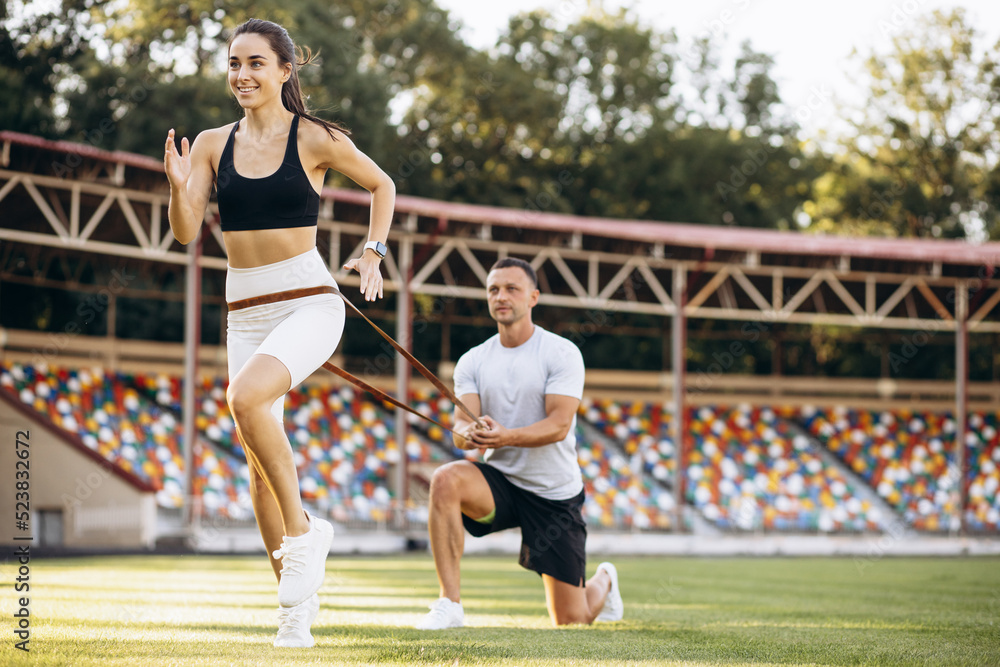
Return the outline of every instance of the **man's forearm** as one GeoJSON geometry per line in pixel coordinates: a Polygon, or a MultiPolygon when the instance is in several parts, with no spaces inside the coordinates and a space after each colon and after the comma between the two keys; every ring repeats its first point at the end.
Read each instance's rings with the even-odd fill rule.
{"type": "Polygon", "coordinates": [[[465,433],[470,426],[474,424],[464,413],[456,411],[455,423],[453,429],[453,440],[456,447],[464,450],[475,449],[475,445],[460,434],[465,433]]]}
{"type": "Polygon", "coordinates": [[[563,440],[568,434],[571,424],[553,416],[549,416],[539,422],[523,427],[508,429],[509,441],[504,446],[513,446],[527,448],[541,447],[563,440]]]}

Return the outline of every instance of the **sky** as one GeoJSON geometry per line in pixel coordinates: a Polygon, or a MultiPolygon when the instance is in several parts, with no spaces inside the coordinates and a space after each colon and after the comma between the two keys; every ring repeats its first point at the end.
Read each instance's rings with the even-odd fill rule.
{"type": "MultiPolygon", "coordinates": [[[[849,58],[855,47],[862,54],[887,51],[894,36],[912,27],[916,17],[940,9],[965,8],[975,25],[984,35],[990,47],[1000,39],[1000,0],[839,0],[835,2],[811,0],[604,0],[605,9],[631,8],[643,22],[664,30],[675,29],[683,46],[695,38],[710,35],[733,57],[742,41],[749,39],[755,49],[775,57],[774,73],[781,97],[807,134],[814,137],[823,128],[836,132],[839,117],[837,102],[860,107],[862,90],[856,82],[861,62],[849,58]]],[[[466,25],[463,36],[469,44],[481,48],[492,46],[512,15],[542,7],[559,17],[571,20],[596,0],[506,0],[497,3],[466,0],[436,0],[466,25]]]]}

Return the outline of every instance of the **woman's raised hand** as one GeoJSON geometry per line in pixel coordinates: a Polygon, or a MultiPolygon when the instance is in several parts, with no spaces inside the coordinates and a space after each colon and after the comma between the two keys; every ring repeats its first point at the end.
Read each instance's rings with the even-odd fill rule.
{"type": "Polygon", "coordinates": [[[164,166],[166,174],[170,183],[173,188],[181,189],[186,188],[188,178],[191,172],[191,165],[189,141],[186,137],[181,140],[181,152],[178,153],[175,142],[175,134],[174,129],[169,129],[165,147],[164,166]]]}

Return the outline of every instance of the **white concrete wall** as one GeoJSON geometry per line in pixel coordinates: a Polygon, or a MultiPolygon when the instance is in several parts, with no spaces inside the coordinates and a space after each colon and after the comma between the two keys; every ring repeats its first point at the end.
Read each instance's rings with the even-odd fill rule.
{"type": "Polygon", "coordinates": [[[39,511],[61,511],[63,515],[63,547],[131,548],[152,546],[155,540],[156,507],[153,494],[142,491],[112,472],[110,463],[102,464],[87,456],[30,418],[5,403],[0,401],[0,544],[14,544],[14,535],[26,536],[27,532],[18,530],[15,525],[15,476],[17,431],[28,431],[30,486],[31,534],[36,536],[34,545],[39,545],[39,511]]]}

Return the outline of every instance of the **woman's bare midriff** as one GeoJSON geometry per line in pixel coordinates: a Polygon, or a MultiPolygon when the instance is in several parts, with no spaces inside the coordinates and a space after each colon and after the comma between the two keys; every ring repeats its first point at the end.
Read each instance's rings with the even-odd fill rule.
{"type": "Polygon", "coordinates": [[[317,226],[310,227],[224,232],[223,236],[228,257],[228,265],[235,268],[253,268],[282,261],[309,251],[316,246],[317,226]]]}

